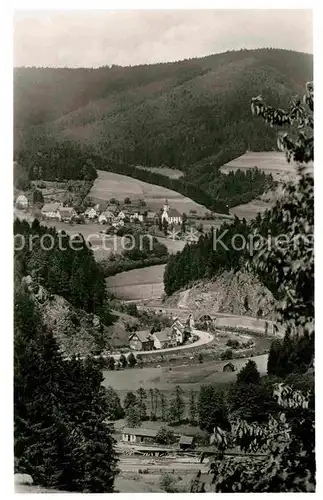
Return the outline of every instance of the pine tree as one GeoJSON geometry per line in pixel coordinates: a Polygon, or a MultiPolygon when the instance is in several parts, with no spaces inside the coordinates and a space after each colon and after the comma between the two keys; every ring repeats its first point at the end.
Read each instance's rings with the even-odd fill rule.
{"type": "Polygon", "coordinates": [[[145,420],[147,415],[146,414],[146,407],[145,400],[147,399],[147,395],[146,391],[142,388],[139,388],[137,391],[137,403],[140,415],[141,420],[145,420]]]}
{"type": "Polygon", "coordinates": [[[185,404],[182,396],[183,392],[183,391],[179,385],[177,385],[174,390],[173,394],[173,398],[171,399],[168,417],[168,421],[171,423],[180,424],[182,420],[183,414],[184,416],[185,404]]]}
{"type": "Polygon", "coordinates": [[[166,421],[167,419],[167,413],[168,411],[166,399],[163,393],[161,393],[160,396],[161,414],[161,419],[162,421],[166,421]]]}
{"type": "Polygon", "coordinates": [[[196,425],[197,417],[198,413],[197,415],[196,395],[195,393],[192,389],[190,392],[189,407],[189,418],[191,425],[196,425]]]}
{"type": "Polygon", "coordinates": [[[124,409],[126,410],[131,406],[135,406],[137,402],[137,399],[134,393],[130,391],[128,391],[125,397],[123,405],[124,409]]]}
{"type": "Polygon", "coordinates": [[[236,382],[238,384],[259,384],[260,382],[260,374],[257,368],[256,364],[253,360],[249,360],[245,366],[238,372],[236,382]]]}

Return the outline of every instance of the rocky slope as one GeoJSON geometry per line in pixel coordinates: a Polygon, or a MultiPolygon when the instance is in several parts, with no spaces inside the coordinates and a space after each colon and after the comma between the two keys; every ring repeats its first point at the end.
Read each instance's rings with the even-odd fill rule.
{"type": "Polygon", "coordinates": [[[274,311],[275,301],[273,296],[255,276],[240,271],[235,274],[231,271],[226,271],[212,281],[201,282],[189,289],[176,292],[170,297],[166,299],[164,305],[171,308],[177,308],[189,309],[192,313],[197,312],[211,315],[218,313],[227,313],[272,319],[274,318],[274,311]]]}
{"type": "Polygon", "coordinates": [[[23,280],[28,289],[37,303],[42,314],[44,324],[48,326],[57,340],[59,346],[62,353],[67,356],[79,354],[82,356],[89,354],[97,354],[101,351],[109,350],[109,332],[107,327],[103,325],[98,316],[89,314],[82,310],[76,309],[66,300],[63,297],[49,293],[44,287],[34,282],[30,276],[26,276],[23,280]]]}

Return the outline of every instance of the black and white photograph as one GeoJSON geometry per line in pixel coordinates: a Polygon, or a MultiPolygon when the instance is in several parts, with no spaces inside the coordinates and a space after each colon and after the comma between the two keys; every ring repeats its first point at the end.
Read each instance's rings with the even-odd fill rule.
{"type": "Polygon", "coordinates": [[[313,11],[309,8],[240,8],[198,8],[136,8],[118,9],[117,5],[83,9],[46,8],[45,1],[42,9],[16,9],[12,13],[13,41],[12,91],[13,95],[12,159],[13,185],[7,186],[10,228],[13,293],[11,309],[13,374],[11,385],[13,418],[11,475],[14,493],[316,493],[314,287],[314,114],[313,11]]]}

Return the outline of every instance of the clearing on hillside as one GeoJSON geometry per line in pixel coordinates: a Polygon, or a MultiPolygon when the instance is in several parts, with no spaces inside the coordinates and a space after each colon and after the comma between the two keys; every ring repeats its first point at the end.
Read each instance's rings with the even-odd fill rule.
{"type": "Polygon", "coordinates": [[[164,292],[163,276],[165,267],[165,265],[156,265],[148,267],[119,273],[106,279],[107,291],[117,297],[124,300],[133,300],[156,299],[160,298],[164,292]]]}
{"type": "MultiPolygon", "coordinates": [[[[249,152],[229,162],[221,167],[221,172],[227,174],[231,171],[242,170],[247,170],[256,167],[268,174],[272,174],[275,181],[284,181],[290,179],[294,179],[296,175],[296,168],[295,163],[288,163],[284,152],[272,151],[270,152],[249,152]]],[[[308,169],[309,171],[313,168],[309,163],[308,169]]]]}
{"type": "Polygon", "coordinates": [[[205,207],[182,195],[172,190],[156,185],[151,184],[126,176],[106,171],[98,170],[98,176],[93,185],[89,193],[89,197],[98,202],[104,202],[114,198],[122,202],[127,196],[132,200],[144,199],[148,207],[154,210],[158,210],[163,207],[165,199],[167,199],[171,208],[177,209],[181,213],[189,213],[190,210],[195,210],[199,214],[204,214],[208,211],[205,207]]]}

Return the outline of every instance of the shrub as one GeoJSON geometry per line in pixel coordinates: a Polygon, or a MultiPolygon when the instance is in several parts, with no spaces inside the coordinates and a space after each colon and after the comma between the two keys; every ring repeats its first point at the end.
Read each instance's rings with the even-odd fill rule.
{"type": "Polygon", "coordinates": [[[234,349],[238,349],[240,345],[238,340],[234,339],[229,339],[226,344],[228,346],[234,349]]]}
{"type": "Polygon", "coordinates": [[[163,473],[160,480],[160,487],[167,493],[176,493],[177,491],[177,489],[175,483],[175,477],[172,475],[168,473],[163,473]]]}
{"type": "Polygon", "coordinates": [[[225,351],[221,353],[221,360],[228,360],[233,359],[233,354],[232,349],[226,349],[225,351]]]}

